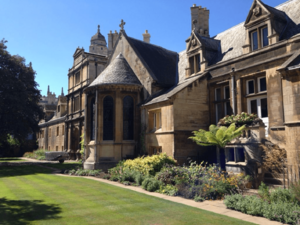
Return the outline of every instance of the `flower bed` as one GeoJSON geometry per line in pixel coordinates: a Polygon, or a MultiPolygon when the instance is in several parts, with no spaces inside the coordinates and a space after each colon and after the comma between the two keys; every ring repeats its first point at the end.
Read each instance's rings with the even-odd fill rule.
{"type": "Polygon", "coordinates": [[[108,174],[105,178],[113,181],[117,181],[127,185],[141,185],[145,190],[157,192],[172,196],[177,195],[197,201],[208,199],[222,199],[225,194],[233,193],[237,193],[243,190],[249,178],[241,174],[237,175],[230,175],[220,170],[220,168],[214,165],[207,165],[202,162],[199,166],[195,163],[191,163],[191,165],[182,167],[175,165],[176,161],[165,154],[161,154],[159,155],[149,156],[121,162],[115,167],[109,170],[108,174]]]}
{"type": "Polygon", "coordinates": [[[32,152],[28,152],[24,153],[23,157],[35,159],[40,160],[45,160],[45,152],[48,150],[40,149],[32,152]]]}
{"type": "Polygon", "coordinates": [[[248,214],[255,216],[262,216],[271,220],[275,220],[283,223],[296,224],[300,224],[300,208],[299,203],[296,199],[295,196],[291,190],[278,188],[272,191],[270,191],[266,185],[262,183],[260,187],[259,193],[259,197],[255,196],[243,196],[239,194],[226,196],[224,202],[227,208],[234,209],[242,212],[248,214]]]}
{"type": "Polygon", "coordinates": [[[224,117],[224,118],[220,120],[220,124],[223,125],[229,125],[233,123],[238,124],[249,124],[253,122],[254,120],[258,118],[257,114],[250,114],[243,112],[241,114],[233,115],[228,115],[224,117]]]}

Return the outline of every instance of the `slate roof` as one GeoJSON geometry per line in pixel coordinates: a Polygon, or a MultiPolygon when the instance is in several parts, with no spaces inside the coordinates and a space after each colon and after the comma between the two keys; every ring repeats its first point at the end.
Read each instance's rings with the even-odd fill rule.
{"type": "Polygon", "coordinates": [[[166,101],[171,97],[179,92],[191,84],[195,81],[207,75],[207,73],[202,73],[202,74],[188,78],[188,79],[183,80],[175,86],[167,90],[160,92],[155,95],[153,95],[151,99],[142,106],[144,106],[151,105],[152,104],[161,102],[166,101]]]}
{"type": "Polygon", "coordinates": [[[127,39],[131,46],[142,61],[145,66],[149,71],[152,78],[156,81],[162,86],[169,87],[175,85],[178,81],[178,55],[177,53],[155,45],[142,41],[126,36],[127,39]]]}
{"type": "Polygon", "coordinates": [[[141,83],[122,54],[120,53],[100,74],[88,87],[88,88],[96,86],[111,84],[133,85],[135,85],[141,86],[141,83]]]}
{"type": "Polygon", "coordinates": [[[45,105],[45,110],[56,110],[56,107],[58,106],[54,105],[45,105]]]}
{"type": "Polygon", "coordinates": [[[280,68],[276,69],[279,70],[284,70],[282,69],[291,70],[300,68],[300,50],[299,50],[295,52],[287,61],[282,64],[280,68]]]}
{"type": "MultiPolygon", "coordinates": [[[[244,22],[243,22],[227,30],[216,35],[214,39],[220,41],[220,50],[217,57],[216,57],[214,62],[210,63],[210,64],[214,63],[215,64],[223,62],[243,55],[243,49],[242,47],[245,43],[245,31],[244,22]]],[[[281,39],[288,39],[298,33],[300,33],[300,0],[290,0],[274,8],[264,4],[268,10],[269,10],[279,18],[283,19],[283,16],[287,15],[287,19],[288,21],[287,26],[281,35],[281,39]]]]}

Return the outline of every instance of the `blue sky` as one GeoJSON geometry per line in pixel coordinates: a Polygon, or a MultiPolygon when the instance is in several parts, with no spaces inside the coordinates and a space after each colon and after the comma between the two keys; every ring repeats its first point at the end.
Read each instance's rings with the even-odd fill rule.
{"type": "MultiPolygon", "coordinates": [[[[7,46],[10,53],[25,57],[27,64],[31,61],[36,72],[36,80],[43,95],[47,93],[47,86],[50,85],[51,91],[60,94],[62,86],[67,94],[67,77],[68,69],[72,67],[74,50],[78,47],[83,47],[87,51],[90,44],[90,38],[96,33],[98,24],[100,24],[100,32],[107,38],[109,31],[119,30],[119,25],[122,18],[126,22],[125,29],[127,35],[142,40],[142,34],[147,29],[151,35],[151,43],[155,44],[174,51],[179,52],[185,49],[185,41],[191,33],[191,23],[190,8],[194,3],[210,10],[210,35],[213,36],[242,22],[246,19],[253,0],[154,0],[150,1],[124,0],[105,1],[101,0],[6,0],[0,0],[0,39],[4,38],[8,41],[7,46]]],[[[284,0],[262,0],[267,4],[274,7],[286,1],[284,0]]]]}

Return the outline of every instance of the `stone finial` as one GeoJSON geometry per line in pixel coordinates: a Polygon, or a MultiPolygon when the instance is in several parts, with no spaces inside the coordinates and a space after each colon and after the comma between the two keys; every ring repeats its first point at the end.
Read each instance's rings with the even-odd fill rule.
{"type": "Polygon", "coordinates": [[[98,25],[98,30],[97,30],[99,34],[100,32],[100,25],[98,25]]]}
{"type": "Polygon", "coordinates": [[[48,84],[48,89],[47,93],[50,93],[50,86],[48,84]]]}
{"type": "Polygon", "coordinates": [[[64,96],[63,88],[62,86],[61,92],[61,96],[64,96]]]}
{"type": "Polygon", "coordinates": [[[145,33],[141,35],[143,35],[143,41],[149,43],[150,43],[150,38],[151,36],[148,32],[148,30],[145,30],[145,33]]]}
{"type": "Polygon", "coordinates": [[[122,29],[120,30],[124,30],[124,25],[126,24],[123,20],[122,18],[121,22],[122,23],[118,26],[122,29]]]}

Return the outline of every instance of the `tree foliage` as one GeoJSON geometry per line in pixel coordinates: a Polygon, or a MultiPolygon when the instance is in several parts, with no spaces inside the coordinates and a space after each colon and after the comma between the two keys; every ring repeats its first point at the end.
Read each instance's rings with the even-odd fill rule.
{"type": "Polygon", "coordinates": [[[215,125],[210,125],[209,130],[210,131],[206,131],[201,129],[198,131],[193,131],[194,136],[189,137],[189,139],[191,139],[197,143],[198,145],[205,146],[218,146],[222,148],[224,148],[230,141],[239,136],[240,136],[245,128],[245,125],[241,126],[243,127],[236,128],[235,123],[232,123],[229,127],[225,127],[225,126],[218,127],[215,125]]]}
{"type": "Polygon", "coordinates": [[[41,97],[40,92],[37,88],[38,86],[35,80],[35,71],[33,70],[31,64],[26,66],[24,58],[17,55],[11,55],[7,50],[6,41],[3,39],[0,43],[0,143],[6,140],[11,135],[19,141],[25,140],[29,133],[33,133],[38,130],[38,121],[43,117],[43,113],[41,109],[38,105],[38,103],[41,97]]]}

